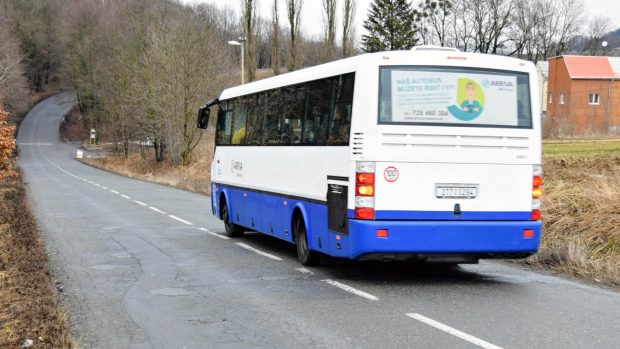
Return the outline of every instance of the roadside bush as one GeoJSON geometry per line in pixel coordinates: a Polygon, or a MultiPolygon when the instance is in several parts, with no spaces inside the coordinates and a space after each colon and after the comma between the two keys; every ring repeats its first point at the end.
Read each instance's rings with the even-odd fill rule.
{"type": "Polygon", "coordinates": [[[0,180],[15,174],[13,170],[10,158],[15,148],[15,141],[14,136],[16,127],[8,124],[8,113],[0,110],[0,180]]]}

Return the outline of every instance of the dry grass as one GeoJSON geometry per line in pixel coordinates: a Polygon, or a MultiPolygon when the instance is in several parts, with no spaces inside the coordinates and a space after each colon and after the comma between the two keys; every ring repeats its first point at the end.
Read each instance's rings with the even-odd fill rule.
{"type": "Polygon", "coordinates": [[[68,333],[68,324],[52,286],[52,279],[48,271],[47,256],[34,218],[28,206],[26,194],[20,177],[14,177],[0,182],[0,348],[19,348],[23,339],[32,339],[34,343],[31,348],[69,348],[73,346],[68,333]]]}
{"type": "Polygon", "coordinates": [[[552,269],[616,287],[620,286],[620,151],[613,150],[618,142],[613,140],[601,142],[564,142],[561,149],[556,143],[551,146],[551,155],[547,154],[551,145],[544,144],[544,160],[543,235],[540,253],[526,260],[528,264],[552,269]]]}
{"type": "Polygon", "coordinates": [[[146,157],[138,153],[131,154],[127,159],[121,156],[114,155],[103,158],[87,158],[83,160],[87,164],[132,178],[136,178],[177,188],[194,192],[206,194],[210,194],[210,162],[212,158],[212,151],[205,141],[202,143],[194,154],[198,160],[187,166],[176,166],[170,161],[157,162],[149,151],[146,157]]]}

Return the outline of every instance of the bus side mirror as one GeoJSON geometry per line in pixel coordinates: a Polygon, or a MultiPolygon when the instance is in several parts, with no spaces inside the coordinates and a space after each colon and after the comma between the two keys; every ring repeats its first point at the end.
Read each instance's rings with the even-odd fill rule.
{"type": "Polygon", "coordinates": [[[206,106],[202,106],[204,107],[199,108],[198,113],[197,124],[197,128],[202,129],[207,129],[209,122],[210,110],[211,109],[206,106]]]}

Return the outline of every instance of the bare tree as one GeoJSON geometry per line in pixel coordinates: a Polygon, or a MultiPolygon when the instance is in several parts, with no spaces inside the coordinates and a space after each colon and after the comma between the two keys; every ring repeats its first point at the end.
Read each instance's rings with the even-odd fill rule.
{"type": "Polygon", "coordinates": [[[537,44],[535,40],[535,31],[542,21],[537,7],[533,6],[539,0],[516,0],[511,15],[511,20],[512,24],[508,30],[508,34],[511,44],[505,52],[508,56],[516,54],[529,60],[537,61],[537,54],[534,50],[537,44]]]}
{"type": "Polygon", "coordinates": [[[425,3],[425,10],[428,14],[428,24],[432,32],[433,37],[437,39],[437,44],[443,47],[446,45],[449,25],[449,18],[452,14],[453,6],[451,0],[443,0],[431,1],[427,0],[425,3]]]}
{"type": "Polygon", "coordinates": [[[257,67],[257,53],[260,40],[257,36],[257,16],[258,18],[257,9],[257,4],[258,0],[242,0],[243,34],[244,32],[245,44],[244,50],[245,56],[245,68],[247,73],[248,81],[254,81],[257,67]]]}
{"type": "Polygon", "coordinates": [[[469,9],[476,4],[474,4],[468,0],[455,0],[453,4],[453,11],[448,20],[449,25],[448,26],[449,29],[446,34],[446,41],[448,46],[458,48],[464,51],[472,51],[475,26],[469,21],[469,15],[473,12],[469,9]]]}
{"type": "Polygon", "coordinates": [[[342,57],[348,57],[352,55],[354,50],[355,40],[355,36],[354,19],[356,8],[356,0],[344,0],[343,10],[342,35],[342,57]]]}
{"type": "Polygon", "coordinates": [[[537,25],[533,28],[532,39],[526,43],[525,48],[528,54],[528,58],[534,61],[545,60],[551,56],[554,45],[554,38],[557,32],[557,28],[562,19],[562,14],[557,13],[559,4],[558,0],[536,0],[528,6],[535,9],[537,19],[537,25]]]}
{"type": "Polygon", "coordinates": [[[576,37],[580,35],[584,19],[585,7],[583,0],[559,0],[557,14],[559,14],[560,20],[555,29],[556,33],[554,36],[554,55],[557,56],[564,54],[572,44],[576,37]]]}
{"type": "Polygon", "coordinates": [[[336,26],[336,10],[337,0],[322,0],[323,17],[324,25],[324,38],[325,42],[324,61],[331,61],[334,57],[335,52],[336,26]]]}
{"type": "Polygon", "coordinates": [[[301,35],[300,29],[301,19],[301,12],[303,4],[303,0],[286,0],[287,10],[287,15],[290,28],[289,29],[290,34],[289,41],[290,46],[289,49],[289,60],[288,65],[289,71],[297,70],[302,67],[300,47],[301,35]]]}
{"type": "Polygon", "coordinates": [[[586,45],[584,46],[583,53],[594,56],[599,55],[603,55],[609,52],[608,42],[604,47],[603,43],[607,35],[612,29],[611,21],[609,17],[601,16],[595,16],[590,21],[586,33],[586,45]]]}
{"type": "Polygon", "coordinates": [[[506,36],[506,32],[511,24],[511,12],[514,6],[514,2],[507,0],[467,0],[472,2],[468,8],[474,29],[474,39],[475,51],[485,53],[497,54],[509,40],[506,36]]]}
{"type": "Polygon", "coordinates": [[[280,61],[280,33],[281,31],[279,17],[279,11],[278,0],[273,0],[272,14],[271,29],[271,40],[270,44],[271,48],[271,65],[274,75],[279,75],[281,62],[280,61]]]}
{"type": "MultiPolygon", "coordinates": [[[[27,99],[28,91],[22,63],[25,56],[20,50],[18,41],[8,29],[8,26],[0,25],[0,110],[3,106],[10,111],[21,111],[25,106],[27,99]]],[[[2,11],[0,14],[0,23],[6,23],[7,19],[2,11]]]]}

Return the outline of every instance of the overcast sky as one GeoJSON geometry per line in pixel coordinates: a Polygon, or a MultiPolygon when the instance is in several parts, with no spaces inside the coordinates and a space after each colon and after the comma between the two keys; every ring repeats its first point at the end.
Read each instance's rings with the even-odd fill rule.
{"type": "MultiPolygon", "coordinates": [[[[322,13],[321,0],[304,0],[302,12],[302,30],[307,35],[318,37],[321,35],[322,13]]],[[[616,0],[588,0],[583,2],[585,3],[589,17],[596,15],[602,15],[610,18],[614,29],[620,28],[620,1],[616,0]]],[[[355,20],[358,38],[362,32],[362,24],[367,16],[367,11],[371,0],[357,0],[357,8],[355,20]]],[[[209,3],[214,4],[219,7],[230,7],[240,14],[241,0],[181,0],[182,2],[191,4],[200,3],[209,3]]],[[[256,0],[260,5],[260,17],[271,18],[271,8],[273,5],[273,0],[256,0]]],[[[282,22],[286,22],[284,5],[286,0],[279,0],[282,22]]],[[[341,12],[340,6],[343,0],[339,0],[339,12],[341,12]]],[[[417,0],[413,1],[417,3],[417,0]]]]}

